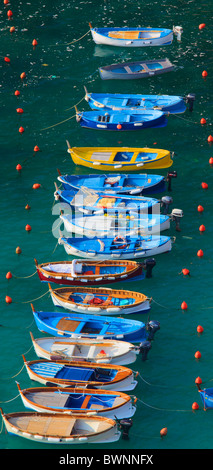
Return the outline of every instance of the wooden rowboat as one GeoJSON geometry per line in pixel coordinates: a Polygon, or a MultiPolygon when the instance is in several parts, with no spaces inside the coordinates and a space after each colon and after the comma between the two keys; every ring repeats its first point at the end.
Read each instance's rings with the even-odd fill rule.
{"type": "Polygon", "coordinates": [[[93,286],[139,279],[145,279],[144,269],[147,269],[147,277],[150,276],[150,271],[147,263],[138,263],[134,261],[106,260],[101,261],[91,260],[81,260],[75,259],[71,261],[52,262],[39,264],[36,259],[35,262],[39,279],[43,282],[53,282],[59,284],[75,286],[81,286],[85,283],[89,286],[93,286]]]}
{"type": "Polygon", "coordinates": [[[78,444],[97,443],[114,442],[118,440],[121,434],[118,430],[117,422],[108,418],[97,416],[84,417],[86,415],[69,416],[64,414],[28,412],[19,412],[4,414],[1,408],[0,409],[5,426],[9,434],[15,435],[43,444],[78,444]]]}
{"type": "Polygon", "coordinates": [[[151,169],[159,169],[171,167],[173,163],[171,152],[166,150],[146,148],[122,147],[71,147],[67,140],[68,151],[70,154],[72,159],[75,164],[103,171],[108,171],[113,172],[118,170],[121,171],[138,171],[140,168],[144,170],[151,169]]]}
{"type": "Polygon", "coordinates": [[[102,390],[93,390],[82,388],[70,388],[62,389],[54,387],[42,387],[30,388],[21,390],[19,383],[17,383],[19,393],[23,402],[24,406],[38,412],[55,413],[60,413],[72,415],[84,414],[87,416],[102,416],[113,419],[115,415],[117,419],[130,418],[135,414],[136,409],[135,404],[137,400],[135,396],[133,397],[121,392],[102,390]]]}
{"type": "Polygon", "coordinates": [[[126,365],[135,362],[138,354],[142,352],[140,347],[136,346],[131,343],[124,341],[105,339],[98,339],[76,338],[44,337],[35,339],[30,331],[30,333],[34,349],[38,357],[50,360],[65,360],[69,362],[76,361],[85,361],[99,364],[102,363],[108,364],[108,363],[120,365],[126,365]]]}
{"type": "MultiPolygon", "coordinates": [[[[97,44],[109,45],[113,46],[124,47],[136,47],[155,46],[170,45],[173,40],[173,30],[162,28],[153,28],[149,27],[141,28],[139,27],[135,28],[123,27],[96,28],[98,27],[93,28],[90,22],[89,24],[93,40],[97,44]]],[[[174,28],[180,28],[179,26],[174,28]]]]}
{"type": "Polygon", "coordinates": [[[99,72],[101,79],[105,80],[116,79],[122,80],[135,79],[150,77],[172,71],[174,70],[174,67],[167,57],[164,59],[147,60],[141,59],[140,61],[132,62],[125,62],[112,64],[107,66],[103,66],[99,68],[99,72]]]}
{"type": "Polygon", "coordinates": [[[108,288],[66,287],[61,287],[53,290],[50,284],[48,284],[50,292],[54,305],[59,306],[74,312],[88,313],[102,315],[113,315],[118,314],[147,313],[150,309],[151,300],[145,295],[141,293],[132,291],[112,289],[108,288]]]}
{"type": "Polygon", "coordinates": [[[30,361],[26,361],[25,357],[23,356],[25,366],[30,379],[49,386],[53,385],[62,387],[83,386],[90,386],[96,388],[109,390],[124,391],[132,390],[136,387],[137,383],[135,379],[138,374],[126,367],[112,364],[99,364],[83,362],[70,362],[61,360],[55,361],[50,361],[43,359],[30,361]]]}

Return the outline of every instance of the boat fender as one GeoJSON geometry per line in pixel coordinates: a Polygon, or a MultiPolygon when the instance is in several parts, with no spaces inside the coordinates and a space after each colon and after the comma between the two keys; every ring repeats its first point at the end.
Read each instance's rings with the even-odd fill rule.
{"type": "Polygon", "coordinates": [[[143,264],[143,268],[146,270],[146,278],[151,278],[152,276],[152,270],[156,264],[156,260],[153,258],[147,258],[143,264]]]}
{"type": "Polygon", "coordinates": [[[173,199],[171,197],[167,196],[163,196],[160,202],[161,202],[161,207],[163,207],[164,211],[164,215],[168,214],[169,205],[173,203],[173,199]]]}
{"type": "Polygon", "coordinates": [[[142,361],[145,361],[147,358],[148,353],[151,348],[151,342],[149,341],[144,341],[139,344],[139,351],[141,355],[142,361]]]}
{"type": "Polygon", "coordinates": [[[113,245],[116,245],[118,242],[119,246],[117,247],[116,248],[122,249],[126,248],[127,244],[126,239],[124,237],[120,236],[116,236],[113,241],[113,245]],[[121,243],[124,242],[121,246],[120,243],[121,243]]]}

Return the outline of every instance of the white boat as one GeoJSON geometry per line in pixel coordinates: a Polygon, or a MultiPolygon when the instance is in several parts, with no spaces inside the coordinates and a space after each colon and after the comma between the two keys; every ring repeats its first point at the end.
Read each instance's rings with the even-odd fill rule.
{"type": "Polygon", "coordinates": [[[140,350],[140,348],[126,341],[99,339],[76,338],[44,337],[35,339],[32,333],[30,333],[34,349],[38,357],[50,360],[61,360],[61,359],[72,362],[73,361],[85,361],[99,364],[102,363],[110,363],[120,365],[126,365],[135,362],[140,350]]]}

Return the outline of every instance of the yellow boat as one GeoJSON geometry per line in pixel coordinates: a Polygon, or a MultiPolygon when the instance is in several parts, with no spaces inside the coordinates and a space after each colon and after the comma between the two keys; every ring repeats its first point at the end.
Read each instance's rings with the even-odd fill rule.
{"type": "Polygon", "coordinates": [[[116,147],[70,147],[69,142],[67,142],[69,152],[73,161],[75,164],[103,171],[136,171],[140,168],[144,170],[149,169],[159,169],[171,167],[173,163],[173,154],[169,151],[160,149],[140,148],[116,147]]]}

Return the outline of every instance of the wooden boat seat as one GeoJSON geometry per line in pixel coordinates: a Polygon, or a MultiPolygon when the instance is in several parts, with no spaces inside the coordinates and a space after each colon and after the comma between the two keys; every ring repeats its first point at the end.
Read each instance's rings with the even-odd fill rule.
{"type": "Polygon", "coordinates": [[[104,409],[104,406],[102,405],[93,404],[90,406],[90,410],[95,410],[93,409],[97,410],[101,410],[104,409]]]}
{"type": "Polygon", "coordinates": [[[100,273],[100,266],[96,266],[95,271],[95,275],[99,275],[100,273]]]}
{"type": "Polygon", "coordinates": [[[56,326],[58,330],[65,330],[73,332],[77,329],[78,326],[81,322],[73,320],[70,320],[66,318],[61,318],[63,319],[60,319],[56,326]]]}
{"type": "Polygon", "coordinates": [[[64,407],[65,404],[67,400],[67,396],[61,393],[60,400],[58,399],[59,395],[60,394],[55,394],[55,396],[50,392],[51,393],[45,392],[47,393],[43,393],[39,392],[41,393],[29,393],[27,394],[27,398],[31,401],[35,402],[40,405],[47,406],[56,407],[54,406],[61,408],[59,407],[64,407]]]}
{"type": "Polygon", "coordinates": [[[84,299],[82,303],[85,304],[89,303],[90,299],[91,301],[93,297],[93,295],[89,294],[87,294],[84,299]]]}
{"type": "Polygon", "coordinates": [[[81,408],[86,409],[89,402],[91,398],[91,395],[87,395],[84,400],[81,406],[81,408]]]}
{"type": "Polygon", "coordinates": [[[138,39],[140,31],[111,31],[113,32],[109,32],[108,37],[122,39],[138,39]]]}

